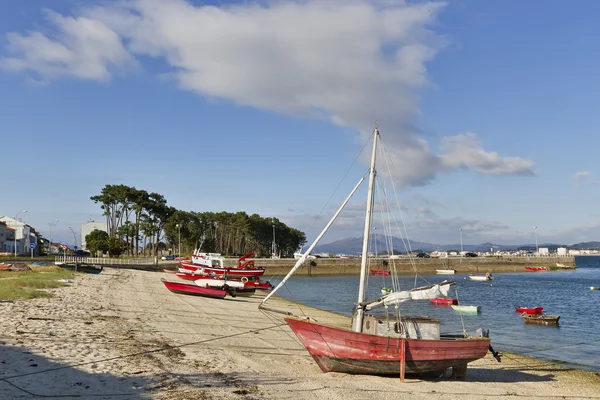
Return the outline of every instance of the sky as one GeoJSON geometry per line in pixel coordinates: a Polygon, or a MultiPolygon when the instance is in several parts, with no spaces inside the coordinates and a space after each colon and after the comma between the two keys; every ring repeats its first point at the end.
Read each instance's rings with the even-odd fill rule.
{"type": "MultiPolygon", "coordinates": [[[[409,239],[442,244],[491,242],[499,244],[573,243],[600,240],[598,134],[599,127],[600,57],[598,50],[600,3],[590,0],[568,3],[553,0],[503,1],[456,0],[447,2],[370,0],[238,1],[148,0],[30,0],[3,3],[0,12],[0,145],[4,168],[0,215],[17,216],[52,239],[72,244],[82,222],[104,220],[100,207],[89,199],[107,184],[122,184],[162,194],[171,206],[188,211],[239,211],[274,217],[314,238],[368,166],[368,150],[356,159],[377,123],[393,166],[388,173],[395,180],[409,239]]],[[[341,216],[340,226],[329,231],[322,243],[362,235],[364,196],[357,198],[341,216]]]]}

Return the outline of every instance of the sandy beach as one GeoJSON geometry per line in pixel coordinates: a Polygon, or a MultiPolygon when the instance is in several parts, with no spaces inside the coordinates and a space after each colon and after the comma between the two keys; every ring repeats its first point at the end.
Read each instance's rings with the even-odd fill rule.
{"type": "MultiPolygon", "coordinates": [[[[56,295],[52,298],[0,303],[0,399],[77,398],[110,399],[392,399],[409,397],[415,399],[489,399],[503,397],[526,399],[600,399],[600,374],[570,369],[511,354],[505,354],[500,365],[490,356],[470,364],[466,381],[457,381],[442,377],[426,380],[410,376],[402,383],[398,378],[322,373],[292,332],[282,323],[281,318],[258,310],[263,294],[220,300],[173,294],[164,287],[159,278],[178,279],[169,273],[107,268],[100,275],[77,275],[69,286],[50,290],[56,295]]],[[[345,317],[321,311],[310,312],[320,322],[346,324],[345,317]]],[[[270,306],[300,312],[310,309],[275,299],[270,306]]]]}

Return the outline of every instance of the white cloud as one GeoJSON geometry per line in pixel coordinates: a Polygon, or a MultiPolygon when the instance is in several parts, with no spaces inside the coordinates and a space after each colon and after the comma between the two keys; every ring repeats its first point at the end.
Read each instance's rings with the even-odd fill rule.
{"type": "Polygon", "coordinates": [[[389,171],[406,185],[423,185],[434,179],[438,171],[469,168],[484,174],[532,175],[533,162],[522,158],[506,157],[483,150],[472,133],[442,140],[445,154],[437,155],[411,123],[419,111],[416,91],[432,86],[425,66],[445,44],[445,38],[430,29],[444,4],[440,2],[423,2],[348,0],[275,1],[258,3],[245,2],[227,6],[197,6],[183,0],[126,0],[83,9],[77,17],[64,17],[50,12],[50,20],[59,30],[52,38],[36,31],[24,35],[13,33],[8,36],[11,57],[0,59],[3,68],[14,71],[31,71],[48,80],[70,76],[96,80],[108,80],[112,69],[130,67],[136,63],[134,56],[149,56],[164,61],[171,77],[180,87],[206,97],[294,116],[327,119],[337,124],[354,128],[366,134],[379,120],[394,167],[389,171]]]}
{"type": "Polygon", "coordinates": [[[577,189],[585,184],[592,184],[596,182],[592,179],[593,173],[589,171],[583,170],[585,171],[580,171],[574,174],[572,178],[573,182],[573,184],[577,189]]]}
{"type": "Polygon", "coordinates": [[[441,158],[443,164],[447,169],[466,168],[471,169],[483,174],[496,175],[535,175],[533,168],[534,164],[533,161],[518,157],[501,157],[497,152],[487,152],[481,148],[476,135],[472,133],[467,133],[449,137],[443,138],[441,142],[441,148],[445,153],[441,158]]]}
{"type": "Polygon", "coordinates": [[[66,76],[102,81],[110,79],[109,67],[130,67],[136,64],[135,60],[124,47],[119,36],[100,21],[82,17],[65,17],[52,12],[47,12],[48,18],[58,31],[50,37],[38,32],[30,32],[25,35],[10,32],[7,36],[8,49],[14,56],[0,59],[0,68],[11,71],[30,71],[37,74],[43,80],[49,80],[66,76]]]}

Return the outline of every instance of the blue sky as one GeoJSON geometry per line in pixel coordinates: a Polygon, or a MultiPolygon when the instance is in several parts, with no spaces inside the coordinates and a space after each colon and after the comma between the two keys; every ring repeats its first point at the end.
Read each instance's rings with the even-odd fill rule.
{"type": "MultiPolygon", "coordinates": [[[[5,169],[0,214],[12,216],[27,208],[22,218],[48,236],[48,222],[60,219],[52,229],[53,238],[72,243],[71,231],[89,219],[103,220],[100,208],[88,199],[108,184],[123,184],[163,194],[171,206],[188,211],[240,211],[276,217],[313,237],[356,181],[352,177],[325,206],[377,119],[386,146],[395,159],[394,177],[399,184],[410,239],[448,244],[459,242],[459,229],[463,229],[463,243],[534,243],[534,225],[539,242],[575,243],[600,239],[597,147],[600,116],[596,111],[600,84],[597,45],[599,3],[581,0],[568,6],[558,1],[497,1],[407,2],[318,0],[261,2],[158,0],[120,1],[34,0],[4,3],[0,17],[0,128],[5,169]],[[313,223],[325,205],[321,219],[313,223]]],[[[323,242],[362,234],[362,219],[351,211],[323,242]]]]}

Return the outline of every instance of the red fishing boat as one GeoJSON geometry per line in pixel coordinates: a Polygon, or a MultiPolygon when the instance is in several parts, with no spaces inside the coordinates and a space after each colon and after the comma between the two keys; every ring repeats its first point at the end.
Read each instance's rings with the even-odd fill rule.
{"type": "MultiPolygon", "coordinates": [[[[379,139],[379,132],[376,128],[373,133],[373,146],[366,206],[360,277],[358,284],[358,297],[353,306],[354,311],[350,329],[315,322],[306,315],[292,316],[288,309],[282,310],[266,306],[267,300],[280,290],[297,270],[301,268],[308,254],[312,251],[365,179],[364,175],[323,230],[289,272],[263,300],[259,309],[286,315],[284,319],[323,372],[337,372],[353,374],[398,375],[402,381],[406,373],[424,373],[431,372],[441,375],[448,368],[452,368],[455,379],[465,379],[468,363],[484,357],[489,349],[499,362],[501,356],[492,349],[487,329],[481,329],[473,335],[462,332],[455,335],[441,334],[440,320],[424,316],[409,316],[399,310],[403,302],[428,300],[433,298],[448,297],[448,292],[455,281],[445,281],[418,287],[415,282],[414,287],[403,290],[395,288],[390,292],[369,301],[369,246],[373,230],[372,222],[379,220],[372,214],[375,204],[379,204],[373,197],[377,193],[385,194],[385,190],[375,191],[377,143],[379,139]],[[385,315],[369,313],[385,307],[385,315]]],[[[380,158],[387,159],[385,154],[380,158]]]]}
{"type": "Polygon", "coordinates": [[[430,302],[437,305],[447,305],[449,305],[447,306],[459,304],[456,298],[446,297],[435,297],[437,298],[432,298],[431,297],[430,302]]]}
{"type": "Polygon", "coordinates": [[[517,312],[529,314],[542,314],[544,309],[543,307],[529,307],[515,306],[515,311],[517,312]]]}
{"type": "Polygon", "coordinates": [[[226,295],[229,292],[223,288],[213,288],[201,287],[194,284],[188,284],[175,282],[165,281],[164,279],[160,279],[169,291],[176,293],[206,297],[223,299],[226,295]]]}
{"type": "MultiPolygon", "coordinates": [[[[226,280],[231,281],[242,282],[245,288],[249,289],[253,288],[257,290],[271,290],[274,286],[268,281],[263,281],[258,277],[251,276],[249,277],[241,277],[241,280],[239,277],[229,278],[226,280]]],[[[182,279],[187,280],[196,280],[208,277],[215,279],[223,280],[225,275],[220,275],[216,276],[212,275],[205,275],[198,273],[194,273],[188,270],[180,269],[180,271],[175,273],[176,276],[182,279]]]]}
{"type": "Polygon", "coordinates": [[[405,373],[421,373],[431,371],[443,371],[451,366],[459,378],[464,377],[468,363],[484,357],[490,346],[490,339],[486,337],[477,337],[459,338],[452,336],[445,340],[443,335],[438,340],[412,339],[374,335],[319,324],[304,320],[285,318],[286,322],[298,337],[323,372],[338,372],[354,374],[397,375],[405,373]]]}
{"type": "Polygon", "coordinates": [[[548,271],[548,268],[546,267],[524,267],[526,272],[541,272],[548,271]]]}

